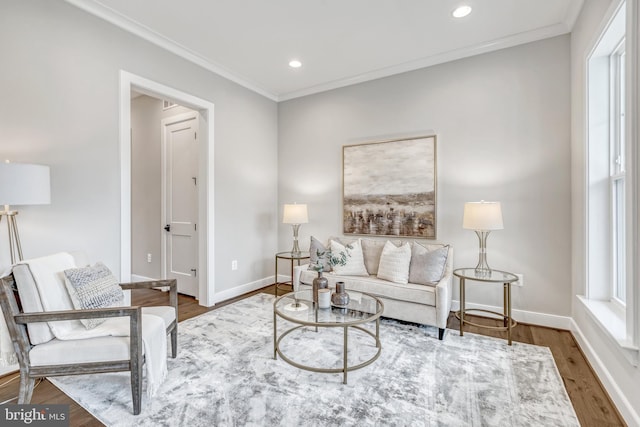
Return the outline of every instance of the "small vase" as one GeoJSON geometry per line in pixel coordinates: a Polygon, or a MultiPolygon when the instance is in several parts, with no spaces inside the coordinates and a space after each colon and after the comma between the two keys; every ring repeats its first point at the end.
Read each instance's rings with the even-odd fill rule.
{"type": "Polygon", "coordinates": [[[349,295],[345,290],[345,286],[344,282],[338,281],[340,282],[336,282],[336,290],[331,297],[331,301],[334,306],[340,307],[344,307],[348,306],[350,299],[349,295]]]}
{"type": "Polygon", "coordinates": [[[313,302],[317,304],[318,302],[318,291],[319,289],[328,288],[328,279],[322,276],[322,272],[320,270],[318,273],[318,277],[314,279],[313,279],[312,283],[313,295],[313,302]]]}

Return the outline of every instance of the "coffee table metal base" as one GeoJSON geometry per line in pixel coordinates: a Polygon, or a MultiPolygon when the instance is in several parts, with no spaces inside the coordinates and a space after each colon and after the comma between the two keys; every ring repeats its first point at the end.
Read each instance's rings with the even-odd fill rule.
{"type": "MultiPolygon", "coordinates": [[[[347,376],[348,372],[363,368],[374,362],[380,355],[382,350],[379,335],[379,330],[380,320],[376,318],[376,329],[375,333],[357,325],[340,326],[343,328],[343,366],[340,368],[323,368],[305,365],[295,362],[284,354],[280,348],[281,341],[289,334],[299,329],[313,326],[307,325],[300,325],[287,330],[278,337],[277,334],[275,314],[274,315],[274,360],[279,355],[284,361],[293,366],[304,370],[321,373],[343,373],[343,384],[347,384],[347,376]],[[372,357],[356,365],[348,366],[348,328],[354,328],[367,334],[375,340],[377,351],[372,357]]],[[[333,326],[318,324],[317,327],[338,327],[333,326]]]]}

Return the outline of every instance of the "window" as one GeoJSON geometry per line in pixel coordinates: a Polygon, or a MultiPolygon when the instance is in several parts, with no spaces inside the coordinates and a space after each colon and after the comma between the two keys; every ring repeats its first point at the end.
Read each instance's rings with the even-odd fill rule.
{"type": "Polygon", "coordinates": [[[630,90],[633,86],[628,78],[630,67],[633,63],[627,55],[634,52],[626,49],[627,36],[626,19],[627,4],[621,1],[587,59],[587,155],[586,210],[587,226],[586,295],[579,297],[597,323],[612,337],[633,364],[637,364],[639,359],[638,344],[640,340],[635,322],[634,293],[639,291],[633,282],[635,263],[629,261],[631,254],[628,250],[635,250],[632,231],[638,226],[638,219],[634,218],[630,208],[636,203],[635,183],[628,171],[636,167],[629,140],[633,124],[625,119],[633,105],[630,90]]]}
{"type": "Polygon", "coordinates": [[[623,38],[609,57],[610,71],[609,77],[610,83],[610,101],[609,105],[610,121],[610,145],[609,149],[611,162],[610,167],[611,222],[612,272],[612,288],[611,292],[613,301],[624,305],[626,300],[626,289],[625,212],[625,97],[625,39],[623,38]]]}

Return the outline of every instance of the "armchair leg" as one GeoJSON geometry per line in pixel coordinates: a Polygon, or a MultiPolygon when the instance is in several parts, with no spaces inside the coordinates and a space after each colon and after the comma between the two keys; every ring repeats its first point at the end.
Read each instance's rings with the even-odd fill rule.
{"type": "Polygon", "coordinates": [[[438,332],[438,336],[439,340],[443,340],[444,335],[445,331],[445,329],[443,328],[439,328],[438,332]]]}
{"type": "Polygon", "coordinates": [[[19,393],[18,402],[20,404],[26,404],[30,403],[32,396],[34,388],[35,383],[35,379],[28,376],[28,373],[24,372],[21,372],[19,393]]]}
{"type": "Polygon", "coordinates": [[[134,415],[140,414],[141,410],[142,383],[142,364],[138,364],[137,368],[132,368],[131,373],[131,385],[132,391],[133,411],[134,415]]]}
{"type": "Polygon", "coordinates": [[[171,336],[171,357],[176,359],[177,355],[177,324],[173,330],[172,329],[171,336]]]}

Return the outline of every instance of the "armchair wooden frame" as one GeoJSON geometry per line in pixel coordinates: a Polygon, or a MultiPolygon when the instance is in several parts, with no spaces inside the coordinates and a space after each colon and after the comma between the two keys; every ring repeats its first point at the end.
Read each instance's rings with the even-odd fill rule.
{"type": "MultiPolygon", "coordinates": [[[[23,313],[13,275],[9,275],[1,279],[0,290],[0,303],[19,363],[20,371],[20,389],[18,399],[19,404],[30,403],[36,379],[49,376],[76,375],[125,371],[131,371],[131,381],[133,408],[134,415],[138,415],[141,409],[142,369],[144,358],[142,347],[142,309],[137,306],[78,310],[55,311],[36,313],[23,313]],[[73,320],[112,317],[130,317],[130,360],[117,360],[102,362],[56,365],[34,366],[30,364],[29,351],[34,347],[30,342],[27,330],[27,323],[66,320],[73,320]]],[[[175,310],[176,318],[167,328],[167,334],[171,333],[171,354],[174,359],[177,355],[177,322],[178,310],[177,283],[175,279],[120,284],[123,290],[148,289],[169,287],[169,303],[175,310]]]]}

